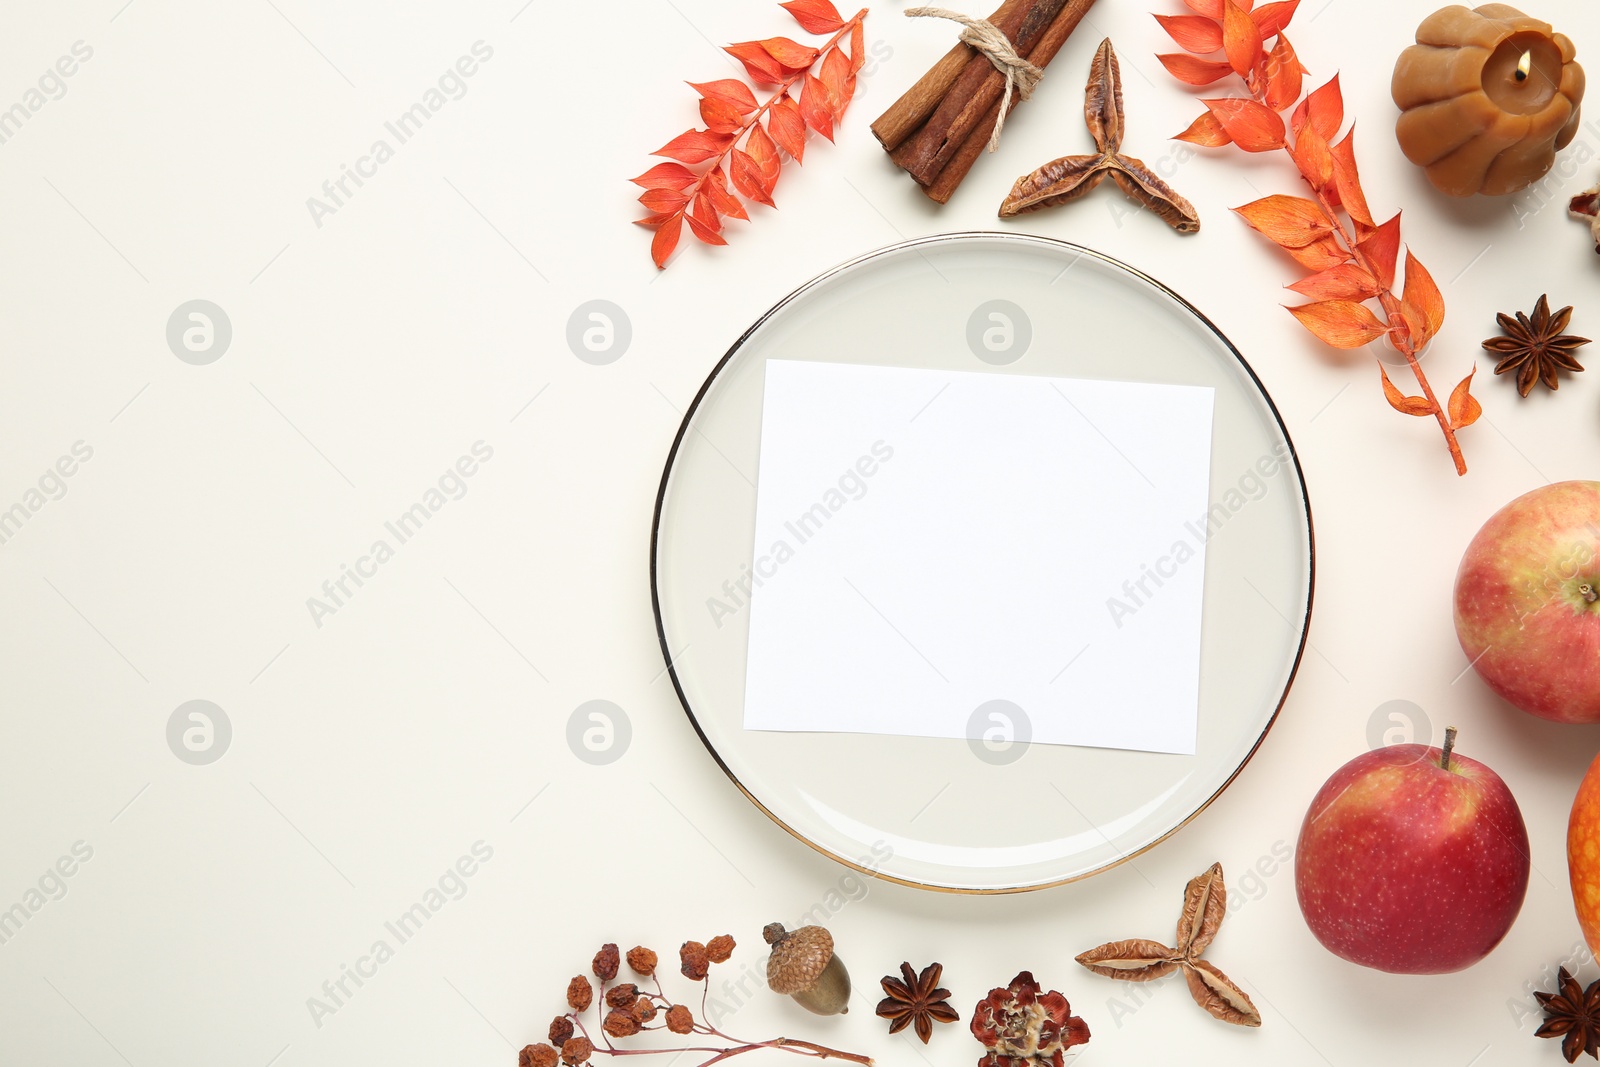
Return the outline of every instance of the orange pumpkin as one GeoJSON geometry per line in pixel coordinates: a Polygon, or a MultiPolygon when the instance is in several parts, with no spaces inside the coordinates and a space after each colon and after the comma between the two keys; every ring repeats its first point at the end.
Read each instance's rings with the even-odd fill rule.
{"type": "Polygon", "coordinates": [[[1435,187],[1452,196],[1499,195],[1515,192],[1542,178],[1552,168],[1556,153],[1577,134],[1585,79],[1570,39],[1543,22],[1504,4],[1494,3],[1471,9],[1457,5],[1433,13],[1417,29],[1415,45],[1404,49],[1393,72],[1392,95],[1402,113],[1397,125],[1398,141],[1407,158],[1424,169],[1435,187]]]}

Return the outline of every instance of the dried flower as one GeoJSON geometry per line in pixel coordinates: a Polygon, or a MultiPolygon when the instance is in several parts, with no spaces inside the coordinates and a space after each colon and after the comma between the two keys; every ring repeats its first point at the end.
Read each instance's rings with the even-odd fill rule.
{"type": "Polygon", "coordinates": [[[559,1046],[574,1035],[575,1027],[572,1019],[565,1015],[554,1017],[548,1031],[548,1039],[552,1045],[559,1046]]]}
{"type": "Polygon", "coordinates": [[[593,1053],[594,1047],[587,1037],[575,1036],[563,1043],[561,1050],[561,1060],[569,1067],[574,1067],[587,1061],[593,1053]]]}
{"type": "Polygon", "coordinates": [[[650,1022],[657,1013],[656,1005],[649,997],[639,996],[629,1011],[637,1021],[642,1024],[650,1022]]]}
{"type": "Polygon", "coordinates": [[[606,992],[605,999],[607,1005],[613,1008],[623,1009],[630,1008],[639,994],[636,985],[629,983],[624,983],[613,987],[606,992]]]}
{"type": "Polygon", "coordinates": [[[637,946],[627,952],[626,959],[629,966],[636,974],[647,977],[653,975],[658,962],[657,954],[652,950],[641,946],[637,946]]]}
{"type": "Polygon", "coordinates": [[[1071,1014],[1070,1003],[1057,991],[1043,992],[1029,971],[1023,971],[1005,988],[995,988],[975,1007],[970,1026],[973,1034],[988,1051],[978,1062],[979,1067],[1061,1067],[1064,1049],[1089,1042],[1090,1034],[1084,1020],[1071,1014]]]}
{"type": "Polygon", "coordinates": [[[960,1015],[947,1002],[951,994],[949,990],[939,987],[943,965],[934,963],[923,969],[919,975],[907,961],[901,964],[901,979],[885,975],[880,984],[886,996],[877,1006],[876,1015],[891,1020],[889,1032],[894,1035],[913,1023],[917,1035],[925,1045],[930,1041],[933,1021],[950,1023],[958,1021],[960,1015]]]}
{"type": "Polygon", "coordinates": [[[592,967],[593,973],[605,983],[614,980],[618,972],[620,959],[618,947],[615,943],[606,943],[596,954],[593,960],[592,967]]]}
{"type": "Polygon", "coordinates": [[[519,1067],[556,1067],[559,1055],[556,1049],[548,1044],[540,1043],[527,1045],[519,1054],[519,1067]]]}
{"type": "Polygon", "coordinates": [[[686,977],[694,981],[705,980],[709,970],[710,961],[706,946],[696,941],[686,941],[680,948],[680,971],[686,977]]]}
{"type": "Polygon", "coordinates": [[[575,1011],[581,1012],[587,1010],[593,1000],[593,988],[586,977],[579,975],[572,978],[567,989],[566,998],[568,1005],[575,1011]]]}
{"type": "Polygon", "coordinates": [[[1569,204],[1569,217],[1587,222],[1596,245],[1596,252],[1600,254],[1600,184],[1572,198],[1569,204]]]}
{"type": "Polygon", "coordinates": [[[692,1032],[694,1024],[692,1012],[686,1005],[677,1004],[670,1007],[666,1013],[666,1025],[671,1032],[678,1034],[687,1034],[692,1032]]]}
{"type": "Polygon", "coordinates": [[[627,1010],[613,1009],[607,1013],[603,1022],[603,1029],[610,1036],[620,1038],[631,1036],[639,1032],[640,1026],[639,1021],[627,1010]]]}
{"type": "Polygon", "coordinates": [[[1538,992],[1534,994],[1544,1011],[1546,1017],[1534,1036],[1542,1038],[1562,1037],[1562,1051],[1568,1063],[1574,1062],[1584,1052],[1600,1060],[1600,981],[1591,984],[1585,991],[1563,966],[1558,970],[1558,988],[1556,993],[1538,992]]]}
{"type": "Polygon", "coordinates": [[[718,935],[706,943],[706,954],[711,963],[721,964],[727,961],[731,956],[736,944],[733,938],[729,935],[718,935]]]}

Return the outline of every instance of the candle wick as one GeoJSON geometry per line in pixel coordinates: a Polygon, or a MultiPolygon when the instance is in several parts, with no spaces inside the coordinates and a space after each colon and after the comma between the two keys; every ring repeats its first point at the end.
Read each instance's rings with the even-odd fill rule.
{"type": "Polygon", "coordinates": [[[1532,56],[1531,51],[1525,51],[1522,55],[1516,68],[1515,77],[1518,82],[1522,82],[1527,80],[1531,73],[1532,63],[1532,56]]]}

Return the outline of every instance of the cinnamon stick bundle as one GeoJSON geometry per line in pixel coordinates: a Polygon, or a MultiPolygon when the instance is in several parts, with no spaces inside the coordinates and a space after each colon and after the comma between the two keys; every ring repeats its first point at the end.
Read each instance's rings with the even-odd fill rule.
{"type": "MultiPolygon", "coordinates": [[[[873,131],[896,164],[908,171],[931,199],[945,204],[986,147],[1000,116],[1006,80],[985,55],[962,43],[944,57],[873,124],[873,131]]],[[[1052,60],[1096,0],[1007,0],[988,20],[1006,35],[1017,53],[1042,69],[1052,60]]],[[[1011,108],[1021,101],[1019,96],[1012,95],[1011,108]]]]}

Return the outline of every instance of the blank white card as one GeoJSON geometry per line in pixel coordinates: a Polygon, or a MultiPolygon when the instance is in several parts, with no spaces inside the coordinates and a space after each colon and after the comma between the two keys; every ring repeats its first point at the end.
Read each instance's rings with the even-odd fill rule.
{"type": "Polygon", "coordinates": [[[750,607],[744,726],[753,730],[862,732],[926,737],[1003,739],[1192,754],[1195,746],[1213,403],[1211,388],[771,360],[766,370],[750,607]]]}

